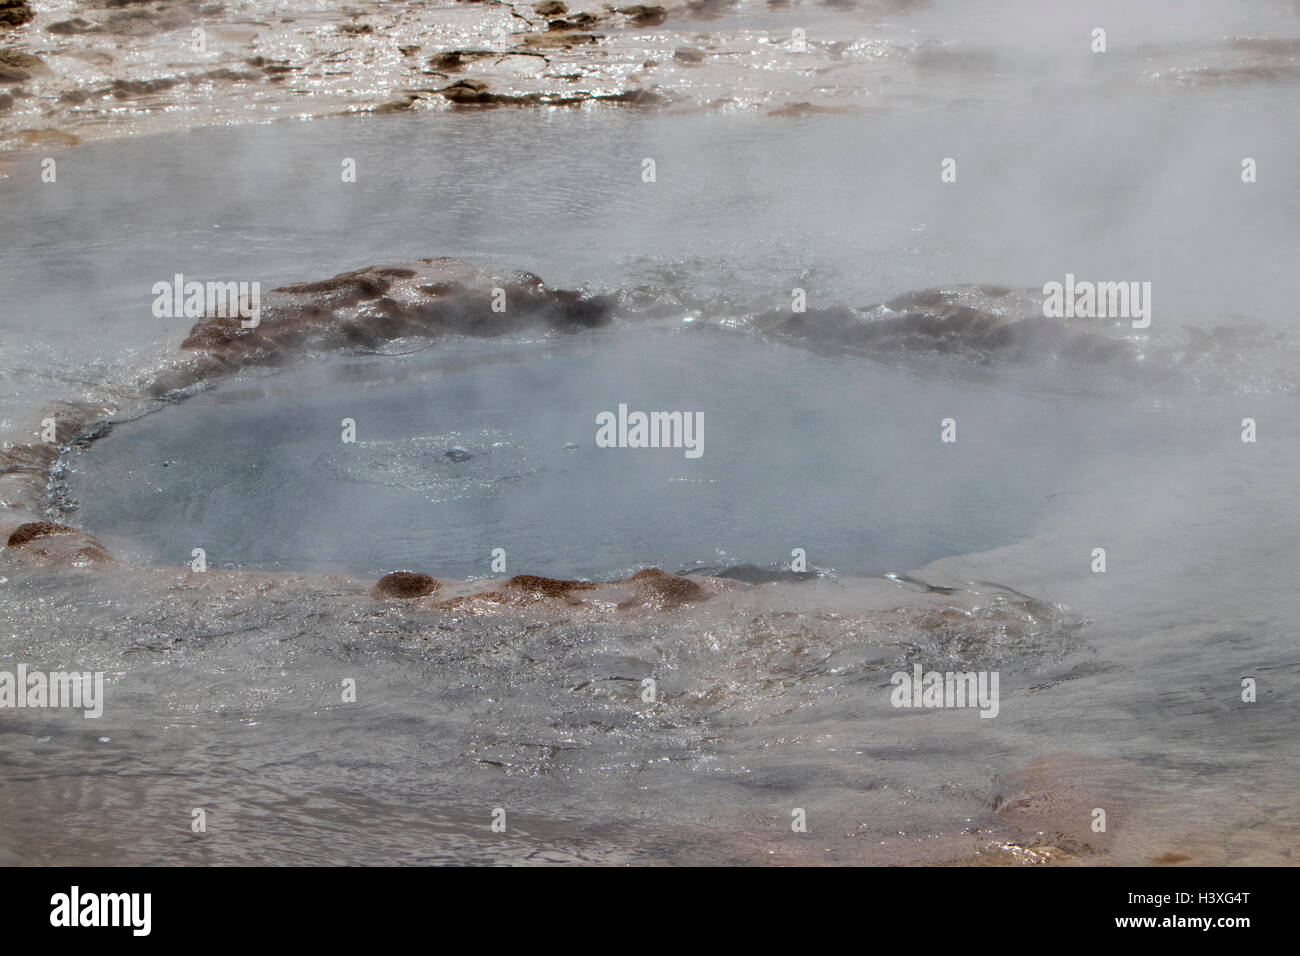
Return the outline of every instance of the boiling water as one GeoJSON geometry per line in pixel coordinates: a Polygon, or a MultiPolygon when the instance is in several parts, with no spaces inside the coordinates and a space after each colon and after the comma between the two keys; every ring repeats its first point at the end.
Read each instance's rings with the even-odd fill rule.
{"type": "Polygon", "coordinates": [[[196,545],[221,564],[302,570],[331,567],[373,574],[407,566],[453,578],[486,574],[494,547],[506,547],[512,567],[553,576],[602,578],[649,564],[676,569],[789,563],[791,548],[802,545],[824,569],[858,574],[912,569],[943,556],[988,550],[1030,535],[1063,495],[1078,494],[1090,462],[1106,455],[1128,455],[1185,440],[1175,416],[1156,411],[1132,419],[1108,403],[1080,403],[1048,394],[990,389],[723,335],[629,329],[553,342],[445,344],[410,357],[337,359],[248,385],[222,385],[188,402],[119,427],[110,440],[74,456],[69,491],[86,525],[155,561],[184,563],[196,545]],[[621,404],[633,409],[684,411],[704,424],[692,448],[598,448],[596,416],[621,404]],[[940,420],[959,412],[965,433],[955,445],[939,442],[940,420]],[[356,445],[342,443],[341,422],[350,417],[360,429],[356,445]]]}

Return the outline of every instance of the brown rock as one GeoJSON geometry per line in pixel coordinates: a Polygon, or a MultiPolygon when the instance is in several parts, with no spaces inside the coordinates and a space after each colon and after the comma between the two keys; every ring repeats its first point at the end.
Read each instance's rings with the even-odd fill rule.
{"type": "Polygon", "coordinates": [[[524,36],[523,43],[525,47],[542,49],[567,48],[580,44],[595,43],[598,39],[597,35],[589,33],[575,33],[562,29],[543,33],[530,33],[524,36]]]}
{"type": "Polygon", "coordinates": [[[26,555],[68,567],[81,567],[116,563],[114,559],[96,539],[72,527],[48,521],[37,521],[21,524],[10,534],[7,542],[9,547],[19,550],[26,555]]]}
{"type": "Polygon", "coordinates": [[[524,590],[539,596],[552,597],[562,597],[573,591],[595,590],[599,586],[593,583],[574,580],[553,579],[530,575],[517,575],[506,582],[506,586],[524,590]]]}
{"type": "Polygon", "coordinates": [[[56,534],[68,534],[75,533],[76,529],[69,526],[47,521],[36,521],[22,524],[10,534],[7,543],[9,547],[18,548],[41,536],[56,534]]]}
{"type": "Polygon", "coordinates": [[[47,32],[57,35],[72,35],[96,33],[104,32],[103,27],[78,16],[67,20],[55,22],[46,28],[47,32]]]}
{"type": "Polygon", "coordinates": [[[156,78],[145,80],[130,80],[120,79],[114,80],[110,86],[98,92],[109,93],[118,99],[126,99],[137,96],[145,96],[166,91],[176,86],[180,81],[175,78],[156,78]]]}
{"type": "Polygon", "coordinates": [[[262,78],[259,74],[247,71],[239,71],[228,68],[220,68],[202,73],[202,79],[215,80],[223,80],[235,82],[242,82],[258,80],[262,78]]]}
{"type": "Polygon", "coordinates": [[[604,613],[616,608],[620,611],[643,609],[654,611],[671,610],[685,604],[704,601],[712,597],[712,592],[694,580],[653,568],[641,571],[621,581],[602,583],[550,578],[533,575],[518,575],[492,589],[449,599],[437,605],[439,609],[486,613],[526,608],[569,611],[576,608],[585,608],[604,613]]]}
{"type": "Polygon", "coordinates": [[[31,78],[34,74],[46,71],[46,66],[40,58],[34,55],[13,50],[0,49],[0,82],[7,83],[21,82],[31,78]]]}
{"type": "Polygon", "coordinates": [[[619,8],[615,11],[631,18],[633,25],[640,27],[655,26],[664,22],[667,18],[667,12],[663,7],[655,5],[634,5],[629,7],[619,8]]]}
{"type": "Polygon", "coordinates": [[[12,28],[20,26],[31,20],[34,14],[25,0],[0,0],[0,28],[12,28]]]}
{"type": "Polygon", "coordinates": [[[283,364],[296,350],[373,347],[403,336],[433,338],[447,333],[491,337],[538,327],[580,332],[608,322],[614,299],[547,287],[535,274],[517,271],[485,271],[453,258],[424,259],[407,267],[371,267],[344,273],[324,281],[283,286],[262,296],[259,326],[245,329],[237,317],[208,316],[196,322],[181,348],[206,352],[217,365],[205,367],[206,372],[229,373],[249,364],[283,364]],[[504,314],[492,311],[493,288],[504,288],[509,308],[504,314]]]}
{"type": "Polygon", "coordinates": [[[412,109],[414,105],[420,98],[418,94],[405,94],[402,98],[386,102],[372,108],[371,112],[377,114],[388,114],[406,111],[412,109]]]}
{"type": "Polygon", "coordinates": [[[682,576],[670,574],[656,568],[651,568],[638,572],[626,579],[626,583],[634,583],[636,588],[636,597],[619,606],[631,606],[637,604],[649,604],[660,607],[676,607],[683,604],[707,600],[711,595],[695,581],[682,576]]]}
{"type": "Polygon", "coordinates": [[[434,593],[441,586],[437,580],[427,575],[408,571],[398,571],[382,576],[371,591],[372,595],[377,598],[390,597],[400,599],[412,599],[434,593]]]}
{"type": "Polygon", "coordinates": [[[436,54],[427,60],[427,65],[430,70],[441,72],[454,72],[462,68],[467,61],[482,58],[490,55],[489,51],[477,50],[451,50],[436,54]]]}

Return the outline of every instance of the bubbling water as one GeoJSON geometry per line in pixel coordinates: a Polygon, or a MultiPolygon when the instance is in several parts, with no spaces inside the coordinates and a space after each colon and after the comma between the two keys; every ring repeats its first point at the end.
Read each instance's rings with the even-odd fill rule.
{"type": "Polygon", "coordinates": [[[84,524],[156,562],[185,563],[196,546],[220,564],[269,569],[344,569],[369,574],[406,566],[452,578],[487,574],[494,549],[505,548],[511,569],[555,576],[606,577],[650,564],[671,568],[789,564],[797,547],[818,567],[855,574],[911,569],[947,555],[989,550],[1031,534],[1061,495],[1077,490],[1080,475],[1072,462],[1092,456],[1103,442],[1112,456],[1172,440],[1165,421],[1125,419],[1110,405],[923,377],[857,359],[837,359],[725,333],[621,327],[599,334],[534,341],[453,341],[404,357],[332,357],[262,381],[225,382],[194,398],[122,426],[69,461],[67,488],[84,524]],[[598,447],[602,413],[618,407],[683,410],[707,423],[698,457],[676,448],[598,447]],[[943,421],[959,422],[946,443],[943,421]]]}

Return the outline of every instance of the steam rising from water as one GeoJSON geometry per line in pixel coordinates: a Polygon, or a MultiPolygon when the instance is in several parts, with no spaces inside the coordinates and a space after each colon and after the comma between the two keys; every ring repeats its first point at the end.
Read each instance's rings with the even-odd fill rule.
{"type": "Polygon", "coordinates": [[[504,546],[512,568],[562,577],[616,577],[647,564],[671,568],[789,564],[791,548],[816,543],[810,554],[817,566],[852,573],[906,570],[947,555],[986,550],[1022,538],[1087,487],[1094,459],[1131,458],[1196,435],[1166,413],[1117,418],[1115,406],[928,378],[718,334],[625,329],[592,337],[489,346],[457,341],[405,358],[335,360],[241,387],[225,386],[127,426],[69,462],[68,496],[85,524],[162,563],[184,563],[197,545],[225,565],[305,569],[334,566],[374,574],[406,566],[457,578],[487,574],[492,550],[504,546]],[[707,420],[704,454],[695,461],[672,449],[600,449],[594,442],[597,412],[622,402],[634,408],[686,410],[707,420]],[[940,422],[958,414],[962,430],[954,446],[939,442],[940,422]],[[357,444],[342,443],[339,422],[357,422],[357,444]]]}
{"type": "Polygon", "coordinates": [[[150,285],[175,273],[281,283],[438,253],[534,270],[558,287],[588,283],[661,308],[660,320],[566,341],[444,342],[412,356],[336,355],[270,378],[247,375],[132,423],[66,460],[73,516],[137,564],[98,576],[32,570],[4,552],[0,616],[12,624],[0,660],[109,671],[107,713],[92,731],[59,713],[5,714],[0,845],[17,861],[739,860],[809,858],[786,841],[790,806],[804,807],[845,858],[885,862],[959,858],[997,840],[1020,840],[1100,792],[1124,807],[1110,861],[1143,863],[1174,847],[1205,863],[1279,860],[1296,832],[1292,730],[1276,704],[1296,694],[1294,564],[1297,449],[1294,272],[1300,192],[1295,91],[1280,52],[1242,39],[1296,35],[1292,5],[1199,4],[962,7],[938,2],[881,27],[892,41],[917,29],[904,95],[878,87],[879,112],[807,117],[546,112],[403,116],[206,131],[66,153],[57,190],[6,180],[3,213],[21,240],[0,250],[7,307],[0,316],[0,416],[9,434],[27,436],[42,401],[84,396],[141,412],[139,381],[170,360],[189,323],[161,326],[149,316],[150,285]],[[644,564],[783,563],[796,545],[840,579],[733,589],[699,607],[641,617],[580,610],[494,615],[372,601],[369,575],[403,564],[450,577],[474,575],[502,536],[515,570],[608,577],[644,564]],[[1156,306],[1150,333],[1098,327],[1118,348],[1036,349],[1029,325],[994,325],[983,349],[905,333],[858,356],[825,330],[888,320],[896,295],[969,283],[1035,290],[1065,276],[1153,282],[1156,306]],[[615,403],[704,410],[710,438],[701,469],[677,456],[597,459],[585,428],[615,403]],[[1005,696],[997,721],[888,708],[888,673],[919,658],[928,666],[1000,668],[1005,696]],[[156,823],[199,799],[236,824],[183,844],[156,823]],[[89,811],[133,850],[63,837],[89,811]],[[509,839],[483,840],[484,807],[521,807],[509,839]],[[809,292],[809,327],[781,325],[794,287],[809,292]],[[211,541],[210,577],[181,570],[190,548],[211,541]],[[1105,65],[1084,51],[1093,25],[1110,30],[1105,65]],[[347,414],[363,426],[355,450],[339,444],[336,423],[347,414]],[[361,679],[358,710],[337,703],[341,677],[361,679]],[[358,157],[359,182],[338,183],[336,156],[358,157]],[[1242,675],[1260,678],[1261,703],[1238,702],[1242,675]],[[635,690],[652,674],[664,695],[644,706],[635,690]],[[938,443],[940,419],[957,418],[957,447],[938,443]],[[698,329],[763,330],[788,344],[698,329]],[[293,574],[231,573],[236,564],[296,569],[293,574]],[[1032,761],[1055,749],[1107,760],[1032,761]],[[1258,159],[1259,183],[1240,182],[1242,157],[1258,159]],[[939,182],[942,158],[957,158],[958,182],[939,182]],[[1245,417],[1259,422],[1258,444],[1239,440],[1245,417]],[[1094,547],[1108,549],[1107,573],[1089,570],[1094,547]],[[642,158],[656,158],[657,182],[639,181],[642,158]],[[451,443],[477,456],[460,464],[442,456],[451,443]],[[910,570],[896,582],[849,575],[910,570]]]}

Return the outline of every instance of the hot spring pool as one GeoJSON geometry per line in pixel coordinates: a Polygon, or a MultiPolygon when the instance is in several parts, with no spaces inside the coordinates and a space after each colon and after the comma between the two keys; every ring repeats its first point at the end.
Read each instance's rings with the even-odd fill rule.
{"type": "Polygon", "coordinates": [[[605,579],[649,564],[673,570],[790,564],[793,549],[804,548],[810,566],[850,574],[912,569],[944,556],[990,550],[1032,534],[1060,498],[1081,491],[1089,461],[1179,441],[1164,415],[1131,416],[1114,405],[925,376],[854,358],[831,358],[722,332],[623,327],[592,335],[530,341],[457,341],[403,356],[332,357],[259,381],[223,382],[191,399],[122,425],[73,460],[67,487],[85,525],[158,563],[184,564],[197,547],[217,566],[381,572],[401,567],[452,577],[488,575],[498,547],[511,571],[605,579]],[[685,412],[704,424],[696,449],[597,447],[597,415],[619,407],[685,412]],[[942,421],[954,420],[956,442],[941,441],[942,421]],[[344,442],[345,419],[355,422],[355,442],[344,442]]]}

